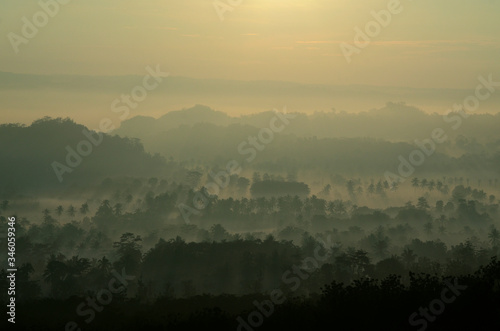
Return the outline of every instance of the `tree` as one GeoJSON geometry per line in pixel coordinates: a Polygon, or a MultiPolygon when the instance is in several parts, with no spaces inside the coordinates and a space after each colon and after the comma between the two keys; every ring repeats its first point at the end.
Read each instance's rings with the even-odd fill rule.
{"type": "Polygon", "coordinates": [[[135,251],[140,250],[142,246],[141,245],[140,243],[142,240],[140,235],[135,235],[132,233],[128,232],[121,235],[120,240],[119,242],[114,242],[113,247],[117,248],[119,254],[121,255],[125,255],[133,251],[135,251]]]}
{"type": "Polygon", "coordinates": [[[459,185],[454,188],[452,192],[452,196],[455,201],[460,201],[458,200],[466,199],[469,194],[470,188],[468,188],[469,190],[466,189],[463,185],[459,185]]]}
{"type": "Polygon", "coordinates": [[[154,177],[150,177],[148,181],[148,185],[152,187],[150,188],[155,188],[157,186],[158,182],[158,178],[154,177]]]}
{"type": "Polygon", "coordinates": [[[210,232],[213,240],[216,241],[221,241],[227,239],[228,239],[229,235],[226,230],[223,226],[219,224],[216,224],[211,227],[210,232]]]}
{"type": "Polygon", "coordinates": [[[356,191],[356,192],[358,195],[362,195],[363,193],[363,188],[360,186],[359,185],[356,191]]]}
{"type": "Polygon", "coordinates": [[[115,204],[113,209],[114,213],[116,216],[120,216],[122,214],[123,208],[122,204],[120,203],[116,203],[118,204],[115,204]]]}
{"type": "Polygon", "coordinates": [[[455,206],[453,202],[449,201],[449,203],[448,201],[444,208],[445,212],[451,212],[455,210],[455,206]]]}
{"type": "Polygon", "coordinates": [[[333,209],[336,214],[341,216],[347,213],[347,210],[345,205],[343,201],[338,199],[334,201],[333,202],[333,209]]]}
{"type": "Polygon", "coordinates": [[[353,180],[350,180],[346,183],[346,187],[349,194],[351,198],[353,198],[355,197],[354,186],[355,184],[353,180]]]}
{"type": "Polygon", "coordinates": [[[384,189],[383,184],[379,181],[376,186],[376,190],[375,188],[376,193],[380,195],[384,195],[384,189]]]}
{"type": "Polygon", "coordinates": [[[111,271],[112,267],[111,263],[110,262],[106,257],[107,256],[103,256],[103,258],[99,260],[98,261],[97,267],[102,273],[107,274],[111,271]]]}
{"type": "Polygon", "coordinates": [[[372,246],[376,255],[378,255],[380,258],[384,258],[388,253],[389,242],[389,238],[387,237],[383,238],[379,238],[374,242],[372,246]]]}
{"type": "Polygon", "coordinates": [[[425,210],[429,209],[430,207],[428,203],[426,198],[424,197],[420,197],[419,199],[418,197],[417,207],[418,209],[425,210]]]}
{"type": "MultiPolygon", "coordinates": [[[[370,259],[367,252],[363,250],[356,250],[352,247],[348,248],[346,253],[343,253],[346,264],[350,267],[353,278],[359,278],[364,276],[365,272],[370,264],[370,259]]],[[[342,261],[342,256],[335,259],[339,262],[342,261]]]]}
{"type": "Polygon", "coordinates": [[[368,191],[369,194],[374,194],[375,192],[375,186],[372,182],[368,187],[367,191],[368,191]]]}
{"type": "Polygon", "coordinates": [[[428,222],[424,224],[424,229],[427,234],[430,235],[432,234],[433,227],[434,227],[432,223],[430,222],[428,222]]]}
{"type": "Polygon", "coordinates": [[[67,212],[70,217],[74,217],[76,213],[76,210],[74,206],[72,205],[70,205],[67,210],[67,212]]]}
{"type": "Polygon", "coordinates": [[[449,192],[449,187],[448,185],[444,185],[440,191],[442,194],[447,195],[449,192]]]}
{"type": "Polygon", "coordinates": [[[256,183],[261,181],[261,177],[259,172],[254,172],[252,178],[252,183],[256,183]]]}
{"type": "Polygon", "coordinates": [[[499,246],[500,242],[500,232],[496,227],[492,225],[489,234],[488,232],[488,237],[492,246],[495,247],[499,246]]]}
{"type": "Polygon", "coordinates": [[[444,206],[444,202],[441,200],[437,201],[436,202],[436,210],[439,214],[440,213],[443,211],[444,206]]]}
{"type": "Polygon", "coordinates": [[[412,250],[407,247],[407,249],[406,247],[401,255],[402,260],[406,267],[409,268],[415,261],[417,257],[413,250],[412,250]]]}
{"type": "Polygon", "coordinates": [[[79,294],[81,287],[78,280],[79,280],[80,276],[88,270],[90,266],[89,260],[85,258],[79,258],[78,256],[74,256],[69,260],[65,262],[64,256],[60,254],[59,256],[51,255],[43,275],[44,280],[51,285],[52,294],[55,298],[60,299],[68,297],[73,294],[79,294]]]}
{"type": "Polygon", "coordinates": [[[134,233],[126,232],[120,237],[120,241],[113,244],[113,247],[117,249],[117,252],[119,256],[119,260],[115,263],[115,267],[120,270],[124,267],[128,274],[129,271],[131,274],[135,274],[138,272],[142,258],[141,247],[142,249],[141,240],[142,242],[141,236],[132,234],[134,233]]]}
{"type": "Polygon", "coordinates": [[[80,212],[82,215],[86,215],[88,213],[89,209],[89,207],[87,203],[83,203],[85,204],[82,204],[80,208],[80,212]]]}
{"type": "Polygon", "coordinates": [[[61,216],[64,210],[64,208],[60,205],[56,208],[56,212],[58,216],[61,216]]]}
{"type": "Polygon", "coordinates": [[[389,243],[389,239],[390,238],[385,235],[384,227],[380,226],[375,230],[375,233],[369,236],[372,238],[372,247],[376,255],[377,255],[381,258],[385,258],[388,253],[389,243]]]}
{"type": "Polygon", "coordinates": [[[197,188],[200,182],[203,175],[200,172],[196,171],[189,171],[186,175],[186,181],[188,185],[192,188],[197,188]]]}
{"type": "Polygon", "coordinates": [[[43,213],[43,224],[49,227],[44,227],[43,230],[45,231],[49,231],[46,233],[52,233],[54,230],[54,226],[57,223],[55,219],[50,215],[50,211],[48,209],[44,209],[42,213],[43,213]]]}
{"type": "Polygon", "coordinates": [[[247,191],[249,186],[250,186],[250,180],[245,177],[239,177],[237,181],[237,185],[239,193],[243,195],[246,194],[247,191]]]}
{"type": "Polygon", "coordinates": [[[332,185],[329,184],[325,185],[321,192],[319,194],[320,196],[327,197],[330,195],[331,187],[331,186],[332,185]]]}

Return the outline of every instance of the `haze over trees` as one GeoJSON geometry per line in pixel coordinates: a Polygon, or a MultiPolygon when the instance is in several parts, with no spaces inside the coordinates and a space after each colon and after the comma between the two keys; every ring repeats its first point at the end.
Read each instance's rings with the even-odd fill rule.
{"type": "MultiPolygon", "coordinates": [[[[136,118],[126,121],[116,133],[102,135],[102,141],[59,182],[51,164],[55,161],[65,163],[69,146],[76,151],[87,129],[69,119],[42,118],[29,126],[10,124],[0,125],[0,139],[11,139],[0,147],[6,161],[1,166],[2,213],[17,217],[17,241],[19,302],[27,307],[47,299],[70,320],[74,320],[77,302],[64,309],[63,303],[96,294],[117,270],[128,274],[126,290],[113,297],[113,308],[137,315],[138,309],[168,307],[177,317],[169,322],[176,327],[213,319],[231,328],[236,327],[236,318],[277,288],[288,299],[266,323],[265,329],[284,322],[284,311],[315,309],[320,321],[328,306],[339,311],[339,321],[350,316],[354,302],[366,299],[368,289],[391,307],[389,298],[397,292],[408,300],[403,306],[391,308],[402,328],[420,300],[433,300],[433,290],[452,276],[470,286],[495,286],[499,252],[500,140],[482,124],[482,130],[467,129],[460,135],[451,135],[405,182],[387,182],[384,171],[397,171],[399,155],[408,156],[416,147],[409,139],[415,132],[392,130],[387,118],[399,111],[406,112],[401,118],[413,122],[420,118],[411,130],[427,133],[439,119],[402,104],[388,104],[386,108],[363,114],[300,114],[248,163],[237,147],[269,122],[272,112],[234,118],[202,106],[170,113],[158,119],[136,118]],[[232,159],[239,163],[241,170],[230,174],[225,167],[232,159]],[[365,122],[368,127],[350,131],[348,121],[365,122]],[[303,263],[313,256],[325,256],[308,266],[303,263]],[[415,288],[425,289],[417,300],[415,288]],[[348,304],[347,297],[361,298],[348,304]]],[[[494,122],[498,116],[470,116],[471,122],[494,122]]],[[[459,299],[466,303],[474,296],[469,292],[459,299]]],[[[1,226],[7,226],[7,217],[0,217],[1,226]]],[[[486,293],[478,288],[475,296],[486,293]]],[[[378,312],[372,318],[383,320],[378,312]]],[[[113,317],[111,310],[102,316],[113,317]]],[[[101,321],[91,326],[99,329],[101,321]]]]}

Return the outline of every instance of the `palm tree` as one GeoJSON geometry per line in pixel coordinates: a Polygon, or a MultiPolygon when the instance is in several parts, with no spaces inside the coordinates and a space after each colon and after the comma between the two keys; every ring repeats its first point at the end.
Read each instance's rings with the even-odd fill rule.
{"type": "Polygon", "coordinates": [[[64,210],[64,208],[60,205],[56,208],[56,212],[58,216],[61,216],[64,210]]]}
{"type": "Polygon", "coordinates": [[[89,210],[89,207],[87,203],[85,203],[81,205],[80,209],[80,213],[84,215],[86,215],[89,210]]]}
{"type": "Polygon", "coordinates": [[[410,248],[405,248],[402,254],[401,253],[401,257],[407,268],[411,266],[415,261],[417,257],[416,253],[415,255],[413,251],[414,250],[408,249],[410,248]]]}
{"type": "Polygon", "coordinates": [[[76,210],[74,206],[72,205],[70,205],[67,210],[67,212],[70,217],[74,217],[76,213],[76,210]]]}
{"type": "Polygon", "coordinates": [[[98,259],[98,264],[97,268],[102,272],[107,274],[108,273],[111,271],[112,267],[111,262],[105,257],[107,256],[103,256],[103,258],[99,260],[98,259]]]}
{"type": "Polygon", "coordinates": [[[496,227],[492,225],[491,228],[490,233],[489,231],[488,237],[490,240],[491,245],[494,247],[498,246],[500,243],[500,232],[496,227]]]}

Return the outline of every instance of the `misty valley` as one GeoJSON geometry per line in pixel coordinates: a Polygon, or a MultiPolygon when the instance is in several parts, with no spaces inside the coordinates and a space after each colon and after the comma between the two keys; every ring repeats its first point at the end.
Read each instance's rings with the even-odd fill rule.
{"type": "MultiPolygon", "coordinates": [[[[148,328],[154,330],[191,330],[213,325],[225,330],[314,330],[326,325],[342,325],[342,330],[471,330],[482,320],[482,330],[498,330],[500,309],[500,209],[500,138],[498,134],[500,115],[470,114],[458,130],[451,129],[441,115],[429,114],[403,103],[389,103],[382,108],[354,114],[333,111],[310,114],[278,110],[234,117],[202,105],[171,112],[157,118],[138,116],[125,121],[114,132],[95,131],[68,118],[40,118],[30,125],[0,124],[0,155],[2,230],[15,222],[16,300],[16,326],[35,330],[116,330],[148,328]],[[47,319],[47,314],[56,311],[58,319],[47,319]]],[[[2,286],[9,288],[9,270],[0,270],[2,286]]],[[[2,266],[9,264],[8,255],[1,256],[2,266]]],[[[1,292],[2,300],[9,300],[7,292],[1,292]]]]}

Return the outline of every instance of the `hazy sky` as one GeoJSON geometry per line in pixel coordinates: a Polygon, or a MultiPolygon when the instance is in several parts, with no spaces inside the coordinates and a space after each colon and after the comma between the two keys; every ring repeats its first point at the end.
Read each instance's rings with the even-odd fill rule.
{"type": "Polygon", "coordinates": [[[340,49],[340,42],[353,43],[355,26],[364,29],[366,23],[373,20],[370,12],[385,9],[391,0],[244,0],[231,11],[225,12],[223,21],[218,17],[212,0],[74,0],[60,7],[59,12],[27,43],[19,46],[19,53],[15,54],[7,36],[10,31],[21,35],[23,15],[30,20],[39,9],[38,1],[16,0],[2,0],[0,6],[0,71],[37,74],[71,74],[106,75],[143,74],[145,66],[160,64],[162,69],[176,76],[246,80],[271,80],[336,84],[359,84],[418,87],[472,88],[479,74],[499,73],[500,43],[500,0],[401,0],[402,12],[393,16],[390,24],[373,37],[370,45],[352,56],[352,62],[348,64],[340,49]]]}

